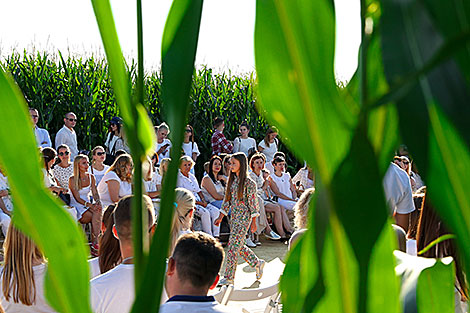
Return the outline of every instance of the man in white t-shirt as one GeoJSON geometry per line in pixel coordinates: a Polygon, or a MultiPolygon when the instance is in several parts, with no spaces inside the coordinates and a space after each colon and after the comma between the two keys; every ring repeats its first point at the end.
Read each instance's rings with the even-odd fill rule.
{"type": "Polygon", "coordinates": [[[216,286],[219,279],[218,273],[220,269],[224,256],[224,252],[222,246],[213,237],[201,232],[193,233],[182,235],[178,240],[174,250],[173,255],[169,258],[166,276],[166,290],[169,297],[168,301],[160,307],[160,313],[187,312],[196,312],[200,313],[219,312],[230,312],[216,302],[213,296],[208,296],[208,291],[216,286]]]}
{"type": "MultiPolygon", "coordinates": [[[[131,309],[135,297],[134,280],[133,250],[131,220],[131,204],[133,196],[126,196],[119,201],[114,213],[114,221],[113,232],[115,236],[119,240],[122,260],[121,264],[117,266],[113,269],[91,280],[90,286],[91,292],[91,303],[93,312],[98,313],[104,312],[121,313],[128,313],[131,309]]],[[[155,223],[155,217],[153,205],[151,200],[148,196],[144,196],[144,204],[147,210],[148,216],[148,223],[149,233],[153,234],[155,223]]]]}
{"type": "Polygon", "coordinates": [[[78,155],[79,150],[78,149],[77,138],[76,133],[73,128],[76,126],[77,118],[73,112],[65,113],[64,122],[64,126],[57,132],[55,140],[55,146],[56,148],[63,144],[67,145],[70,149],[71,154],[70,159],[72,162],[77,154],[78,155]]]}
{"type": "Polygon", "coordinates": [[[395,163],[391,163],[383,179],[383,185],[387,202],[388,205],[395,219],[397,225],[403,228],[407,232],[409,225],[409,214],[415,210],[410,181],[408,174],[395,163]]]}

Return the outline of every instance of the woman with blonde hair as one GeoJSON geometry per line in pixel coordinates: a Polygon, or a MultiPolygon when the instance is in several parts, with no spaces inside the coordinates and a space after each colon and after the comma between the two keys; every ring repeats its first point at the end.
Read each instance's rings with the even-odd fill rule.
{"type": "Polygon", "coordinates": [[[179,237],[184,234],[191,233],[191,224],[192,224],[194,208],[196,204],[196,200],[193,194],[188,190],[184,188],[175,188],[175,211],[173,215],[173,218],[171,230],[171,243],[169,251],[171,255],[179,237]]]}
{"type": "Polygon", "coordinates": [[[103,208],[116,203],[124,196],[132,194],[132,190],[133,164],[131,156],[127,154],[122,154],[117,158],[99,183],[97,188],[103,208]]]}
{"type": "Polygon", "coordinates": [[[159,158],[159,162],[165,158],[169,158],[170,154],[170,150],[172,147],[171,141],[167,138],[170,131],[169,126],[164,122],[157,126],[155,127],[156,133],[157,141],[155,145],[155,151],[157,154],[159,158]]]}
{"type": "Polygon", "coordinates": [[[106,158],[106,153],[104,147],[100,146],[95,146],[92,151],[91,172],[95,177],[96,183],[97,186],[109,168],[110,166],[104,164],[104,162],[106,158]]]}
{"type": "Polygon", "coordinates": [[[89,161],[86,155],[79,154],[75,158],[73,164],[73,176],[70,177],[69,182],[69,188],[72,195],[70,205],[77,210],[78,221],[83,224],[91,223],[92,237],[92,244],[97,245],[93,247],[97,250],[98,237],[100,232],[102,213],[102,209],[99,195],[96,186],[95,178],[93,174],[88,173],[89,165],[89,161]],[[93,195],[94,204],[89,196],[93,195]]]}
{"type": "Polygon", "coordinates": [[[44,290],[44,282],[47,264],[43,255],[35,243],[16,228],[11,223],[4,244],[5,258],[4,265],[1,271],[1,277],[0,281],[1,285],[0,301],[2,306],[6,312],[55,312],[46,301],[44,290]]]}
{"type": "Polygon", "coordinates": [[[289,249],[294,242],[298,240],[303,233],[307,230],[308,222],[308,214],[310,202],[315,191],[315,188],[307,188],[303,193],[293,208],[295,217],[294,218],[294,222],[296,230],[289,240],[289,249]]]}

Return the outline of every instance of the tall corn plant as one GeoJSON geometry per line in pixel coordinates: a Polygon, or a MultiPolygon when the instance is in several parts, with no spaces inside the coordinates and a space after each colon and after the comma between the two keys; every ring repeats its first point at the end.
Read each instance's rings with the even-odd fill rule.
{"type": "MultiPolygon", "coordinates": [[[[455,233],[468,270],[470,263],[468,242],[470,217],[469,197],[463,191],[468,184],[470,165],[468,145],[469,91],[469,29],[470,11],[468,2],[455,1],[445,6],[437,1],[361,1],[362,37],[358,70],[349,85],[342,91],[336,87],[333,72],[335,17],[332,0],[309,1],[257,0],[255,40],[255,54],[259,88],[260,105],[269,121],[278,126],[283,134],[293,139],[289,147],[318,171],[320,181],[310,215],[309,230],[290,253],[281,283],[284,310],[288,312],[400,312],[399,285],[394,273],[395,262],[392,255],[394,245],[381,183],[395,145],[401,140],[408,145],[422,171],[430,196],[448,227],[455,233]]],[[[426,312],[442,310],[442,304],[452,304],[444,311],[452,311],[453,268],[438,261],[420,275],[427,278],[416,280],[414,287],[415,296],[414,311],[426,312]]]]}

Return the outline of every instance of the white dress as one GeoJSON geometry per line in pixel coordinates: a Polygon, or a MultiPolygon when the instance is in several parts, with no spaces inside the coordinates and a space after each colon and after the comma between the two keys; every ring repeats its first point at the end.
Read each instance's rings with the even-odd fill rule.
{"type": "MultiPolygon", "coordinates": [[[[72,193],[73,192],[69,192],[71,197],[70,206],[75,208],[77,212],[77,218],[80,220],[84,212],[88,210],[84,205],[79,203],[75,198],[72,193]]],[[[91,183],[89,186],[83,188],[78,191],[79,193],[80,199],[86,202],[90,202],[91,187],[91,183]]]]}
{"type": "Polygon", "coordinates": [[[191,142],[187,143],[183,143],[182,145],[182,148],[184,152],[184,155],[190,156],[192,159],[192,154],[195,153],[196,153],[198,157],[200,154],[200,150],[199,152],[198,146],[196,142],[191,142]]]}
{"type": "MultiPolygon", "coordinates": [[[[279,190],[279,192],[286,196],[290,198],[292,198],[293,195],[291,189],[290,190],[291,185],[290,181],[291,177],[289,173],[285,172],[280,177],[273,173],[270,175],[271,179],[275,182],[279,190]]],[[[296,203],[296,201],[292,200],[287,200],[279,198],[278,199],[278,203],[282,206],[287,210],[292,210],[296,203]]]]}
{"type": "Polygon", "coordinates": [[[119,177],[114,171],[109,171],[111,172],[106,173],[100,182],[97,187],[101,202],[103,209],[112,204],[114,204],[110,197],[107,181],[114,180],[119,182],[120,186],[119,191],[119,199],[127,195],[132,195],[132,188],[131,184],[125,181],[122,181],[119,177]]]}
{"type": "MultiPolygon", "coordinates": [[[[208,179],[210,179],[212,183],[213,183],[217,193],[223,195],[224,195],[225,191],[225,189],[222,185],[221,181],[216,181],[216,183],[213,182],[211,178],[207,175],[208,179]]],[[[202,186],[201,190],[204,196],[205,200],[209,203],[211,203],[217,201],[217,200],[213,198],[211,194],[207,191],[207,189],[202,186]]]]}
{"type": "Polygon", "coordinates": [[[266,157],[266,163],[273,161],[274,155],[278,150],[277,140],[275,139],[273,143],[269,143],[269,148],[265,142],[264,138],[259,144],[258,146],[264,149],[262,152],[266,157]]]}

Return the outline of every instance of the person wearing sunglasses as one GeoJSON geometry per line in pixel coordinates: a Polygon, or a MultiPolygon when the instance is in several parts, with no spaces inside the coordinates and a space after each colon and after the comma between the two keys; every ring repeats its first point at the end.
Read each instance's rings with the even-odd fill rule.
{"type": "Polygon", "coordinates": [[[58,163],[55,163],[52,170],[56,179],[61,187],[68,189],[69,183],[69,179],[73,174],[73,165],[70,161],[70,150],[67,145],[63,144],[63,145],[58,146],[57,150],[58,154],[58,163]]]}
{"type": "Polygon", "coordinates": [[[91,173],[95,176],[96,184],[97,186],[107,171],[107,170],[111,167],[105,164],[104,163],[104,162],[106,158],[106,153],[104,147],[100,146],[96,146],[92,151],[91,173]]]}
{"type": "Polygon", "coordinates": [[[76,126],[77,118],[73,112],[65,113],[64,122],[64,126],[57,132],[55,140],[55,146],[57,150],[59,146],[64,144],[68,146],[70,150],[70,159],[72,162],[74,158],[79,152],[77,141],[77,137],[74,128],[76,126]]]}
{"type": "Polygon", "coordinates": [[[39,147],[43,148],[52,146],[50,136],[47,130],[42,128],[39,128],[37,125],[39,119],[39,115],[38,110],[34,109],[35,108],[30,108],[29,111],[33,124],[33,128],[37,142],[38,146],[39,147]]]}
{"type": "MultiPolygon", "coordinates": [[[[182,143],[182,148],[184,155],[191,157],[195,163],[197,159],[200,154],[197,143],[194,140],[194,131],[192,126],[190,125],[186,125],[183,144],[182,143]]],[[[194,174],[194,166],[191,170],[191,173],[194,174]]]]}

